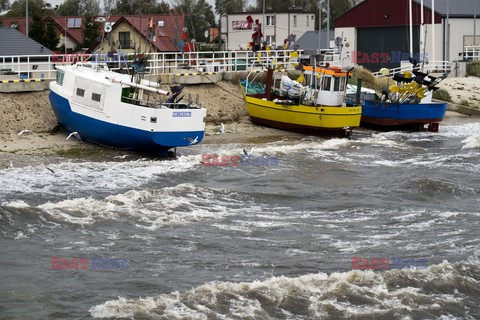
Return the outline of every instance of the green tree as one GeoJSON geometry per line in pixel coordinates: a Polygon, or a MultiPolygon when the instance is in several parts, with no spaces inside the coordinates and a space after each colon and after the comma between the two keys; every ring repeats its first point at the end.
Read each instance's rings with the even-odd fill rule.
{"type": "Polygon", "coordinates": [[[39,43],[43,44],[43,43],[45,39],[45,34],[46,30],[45,28],[45,24],[42,19],[40,15],[33,15],[32,20],[31,27],[29,33],[29,37],[38,42],[39,43]]]}
{"type": "MultiPolygon", "coordinates": [[[[45,6],[45,2],[42,0],[29,0],[28,6],[29,8],[28,12],[30,17],[36,16],[38,17],[42,17],[44,13],[42,8],[46,7],[45,6]]],[[[26,8],[26,0],[17,0],[11,4],[11,10],[7,15],[11,17],[20,17],[25,16],[26,8]]]]}
{"type": "Polygon", "coordinates": [[[156,12],[157,8],[156,0],[119,0],[115,2],[115,6],[112,10],[114,14],[121,14],[125,15],[138,14],[146,14],[156,12]]]}
{"type": "Polygon", "coordinates": [[[215,0],[215,12],[219,15],[221,15],[225,13],[242,12],[244,8],[246,5],[246,1],[244,0],[215,0]]]}
{"type": "Polygon", "coordinates": [[[1,12],[5,10],[9,9],[10,6],[9,1],[10,0],[0,0],[0,12],[1,12]]]}
{"type": "Polygon", "coordinates": [[[62,16],[81,16],[79,15],[86,16],[96,16],[100,15],[100,5],[98,0],[65,0],[58,8],[57,15],[62,16]]]}
{"type": "MultiPolygon", "coordinates": [[[[332,30],[334,26],[333,23],[334,19],[335,19],[344,13],[349,10],[359,2],[359,0],[330,0],[330,26],[332,30]]],[[[316,28],[318,29],[319,16],[318,15],[319,7],[318,9],[319,1],[317,0],[306,0],[304,9],[309,12],[315,12],[316,28]]],[[[322,29],[326,28],[327,22],[327,0],[323,0],[322,13],[322,29]]]]}
{"type": "Polygon", "coordinates": [[[45,46],[51,50],[56,50],[60,41],[60,39],[55,30],[55,24],[54,20],[50,17],[48,17],[46,21],[46,30],[45,34],[44,39],[41,43],[45,46]]]}
{"type": "Polygon", "coordinates": [[[94,17],[90,16],[86,16],[85,19],[85,26],[83,31],[84,39],[82,46],[86,48],[90,47],[95,40],[96,40],[99,35],[99,26],[100,26],[98,22],[95,22],[94,17]]]}
{"type": "Polygon", "coordinates": [[[208,42],[209,37],[205,37],[205,31],[208,31],[210,27],[216,26],[215,17],[212,6],[204,0],[199,0],[194,4],[193,9],[191,16],[194,27],[195,32],[194,37],[197,42],[208,42]]]}

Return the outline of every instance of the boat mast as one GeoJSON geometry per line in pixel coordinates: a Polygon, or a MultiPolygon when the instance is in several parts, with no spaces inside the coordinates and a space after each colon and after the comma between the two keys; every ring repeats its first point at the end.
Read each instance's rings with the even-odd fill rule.
{"type": "Polygon", "coordinates": [[[409,26],[410,44],[410,57],[413,58],[413,19],[412,8],[412,4],[413,0],[409,0],[409,26]]]}
{"type": "Polygon", "coordinates": [[[422,54],[424,51],[423,49],[424,45],[423,39],[424,33],[424,0],[421,0],[421,16],[420,33],[420,46],[419,50],[422,54]]]}
{"type": "Polygon", "coordinates": [[[435,61],[435,14],[436,16],[435,9],[435,0],[432,0],[432,8],[431,17],[432,35],[432,60],[430,61],[435,61]]]}

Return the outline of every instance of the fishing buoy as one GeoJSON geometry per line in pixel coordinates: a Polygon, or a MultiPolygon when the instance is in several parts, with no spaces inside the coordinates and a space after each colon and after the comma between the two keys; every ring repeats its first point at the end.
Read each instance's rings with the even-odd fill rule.
{"type": "Polygon", "coordinates": [[[298,61],[299,55],[298,51],[294,51],[290,53],[289,63],[293,64],[291,65],[296,68],[298,65],[298,61]]]}
{"type": "Polygon", "coordinates": [[[397,85],[393,85],[389,87],[389,90],[394,93],[398,93],[400,89],[397,85]]]}
{"type": "Polygon", "coordinates": [[[106,21],[104,28],[104,32],[108,33],[112,31],[112,27],[111,23],[107,22],[106,21]]]}
{"type": "Polygon", "coordinates": [[[390,70],[387,68],[381,68],[379,72],[381,75],[388,76],[390,74],[390,70]]]}

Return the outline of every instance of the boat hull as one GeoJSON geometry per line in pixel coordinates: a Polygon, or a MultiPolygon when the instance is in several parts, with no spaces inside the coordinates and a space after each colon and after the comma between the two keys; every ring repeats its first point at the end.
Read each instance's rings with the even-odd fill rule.
{"type": "Polygon", "coordinates": [[[318,135],[344,136],[346,129],[350,130],[360,125],[361,111],[361,106],[336,107],[322,106],[308,106],[302,105],[280,104],[268,100],[250,96],[245,96],[246,105],[248,113],[253,123],[286,130],[303,133],[318,135]]]}
{"type": "Polygon", "coordinates": [[[361,121],[362,126],[391,130],[404,128],[406,129],[423,130],[425,124],[429,125],[443,121],[447,107],[445,103],[404,104],[384,103],[379,103],[366,100],[363,106],[363,111],[361,121]]]}
{"type": "Polygon", "coordinates": [[[50,90],[49,97],[52,108],[60,125],[64,127],[67,132],[78,132],[82,140],[92,142],[107,147],[140,151],[163,155],[167,154],[169,149],[181,146],[187,146],[191,144],[191,139],[197,138],[196,144],[201,142],[204,136],[204,131],[153,131],[143,130],[101,120],[73,111],[69,100],[54,91],[50,90]]]}

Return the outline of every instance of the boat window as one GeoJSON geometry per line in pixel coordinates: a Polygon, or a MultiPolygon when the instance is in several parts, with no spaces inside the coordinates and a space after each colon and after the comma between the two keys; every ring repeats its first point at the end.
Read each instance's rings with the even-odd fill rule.
{"type": "Polygon", "coordinates": [[[334,77],[334,91],[340,91],[340,78],[338,77],[334,77]]]}
{"type": "Polygon", "coordinates": [[[85,90],[80,88],[77,88],[76,93],[77,96],[84,97],[85,90]]]}
{"type": "Polygon", "coordinates": [[[59,85],[63,85],[64,76],[64,72],[59,70],[57,70],[56,77],[56,83],[59,85]]]}
{"type": "Polygon", "coordinates": [[[345,91],[345,86],[347,77],[346,79],[346,77],[342,77],[341,79],[340,86],[340,91],[345,91]]]}
{"type": "Polygon", "coordinates": [[[101,96],[100,94],[92,93],[92,100],[95,101],[100,102],[101,100],[101,96]]]}
{"type": "Polygon", "coordinates": [[[329,91],[330,91],[331,85],[331,78],[326,76],[323,78],[322,89],[322,90],[329,91]]]}

